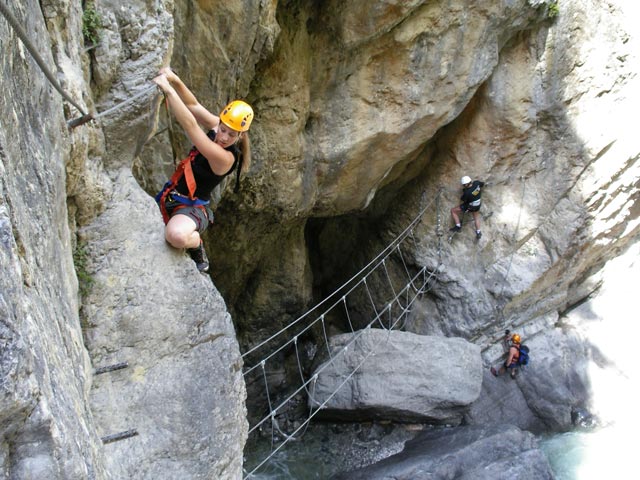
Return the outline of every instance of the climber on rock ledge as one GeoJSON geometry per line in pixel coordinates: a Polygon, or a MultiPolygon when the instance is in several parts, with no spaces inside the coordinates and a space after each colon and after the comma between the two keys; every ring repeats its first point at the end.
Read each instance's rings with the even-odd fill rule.
{"type": "Polygon", "coordinates": [[[454,227],[450,228],[451,232],[455,233],[461,231],[461,223],[460,216],[464,213],[469,212],[473,215],[476,233],[476,238],[480,239],[482,235],[480,228],[480,216],[479,212],[481,205],[481,190],[485,183],[478,180],[472,181],[469,176],[462,176],[461,181],[462,187],[461,204],[451,209],[451,214],[455,223],[454,227]]]}
{"type": "Polygon", "coordinates": [[[519,361],[521,353],[520,349],[521,347],[521,338],[519,334],[515,333],[512,336],[508,330],[506,333],[506,342],[509,346],[506,360],[502,366],[497,370],[492,366],[490,370],[492,374],[496,377],[503,374],[508,370],[512,379],[515,379],[520,362],[519,361]]]}
{"type": "Polygon", "coordinates": [[[201,105],[193,94],[173,71],[169,67],[161,69],[154,81],[162,91],[178,122],[194,145],[188,157],[179,164],[171,179],[156,196],[165,224],[165,239],[175,248],[186,248],[200,272],[206,273],[210,267],[202,242],[201,235],[213,221],[213,214],[208,207],[212,190],[227,176],[237,170],[236,192],[239,184],[240,170],[247,170],[250,163],[250,146],[247,132],[253,119],[253,110],[246,102],[238,100],[230,102],[217,117],[201,105]]]}

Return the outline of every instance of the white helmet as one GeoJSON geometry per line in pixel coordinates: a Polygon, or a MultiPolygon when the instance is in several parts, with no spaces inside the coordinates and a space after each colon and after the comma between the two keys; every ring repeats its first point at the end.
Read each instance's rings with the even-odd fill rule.
{"type": "Polygon", "coordinates": [[[463,176],[461,179],[461,184],[464,185],[465,185],[472,182],[471,178],[468,176],[463,176]]]}

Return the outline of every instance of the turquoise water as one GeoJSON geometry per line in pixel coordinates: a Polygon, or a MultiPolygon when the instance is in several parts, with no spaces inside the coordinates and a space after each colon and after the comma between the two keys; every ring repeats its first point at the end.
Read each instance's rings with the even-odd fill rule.
{"type": "Polygon", "coordinates": [[[553,470],[556,475],[557,480],[579,480],[578,472],[585,456],[588,454],[588,437],[589,433],[578,433],[571,432],[541,439],[540,443],[540,447],[547,456],[553,470]]]}
{"type": "Polygon", "coordinates": [[[637,447],[637,441],[634,437],[634,429],[629,425],[613,426],[586,432],[572,432],[540,438],[540,447],[547,456],[558,480],[595,480],[623,478],[640,478],[635,471],[635,458],[638,454],[637,447]]]}

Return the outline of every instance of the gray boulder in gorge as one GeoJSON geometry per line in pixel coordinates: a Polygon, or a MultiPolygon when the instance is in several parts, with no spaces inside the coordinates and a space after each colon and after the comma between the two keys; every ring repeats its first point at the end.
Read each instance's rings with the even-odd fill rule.
{"type": "Polygon", "coordinates": [[[401,331],[390,331],[370,328],[351,334],[336,335],[330,339],[331,358],[326,358],[315,370],[318,379],[313,383],[309,405],[313,409],[323,405],[321,415],[332,418],[365,419],[386,419],[398,421],[425,421],[439,423],[458,424],[468,406],[479,397],[482,381],[482,365],[479,347],[459,338],[423,336],[401,331]]]}
{"type": "Polygon", "coordinates": [[[531,480],[547,480],[555,478],[547,459],[542,451],[538,449],[535,437],[530,433],[509,425],[496,425],[484,427],[472,426],[438,429],[427,431],[407,442],[401,452],[372,465],[353,471],[336,475],[332,480],[374,480],[378,479],[413,480],[455,479],[462,480],[494,480],[520,478],[531,480]]]}
{"type": "Polygon", "coordinates": [[[95,280],[83,306],[85,314],[85,343],[94,367],[107,366],[127,361],[130,368],[95,376],[91,391],[91,412],[101,436],[136,429],[137,437],[104,445],[107,470],[116,478],[200,478],[237,479],[241,476],[243,446],[247,435],[244,382],[241,371],[242,363],[231,319],[222,298],[208,277],[198,273],[194,263],[184,252],[169,247],[163,237],[163,226],[157,206],[138,186],[128,169],[122,169],[114,185],[113,200],[105,212],[79,233],[88,246],[87,267],[95,280]]]}

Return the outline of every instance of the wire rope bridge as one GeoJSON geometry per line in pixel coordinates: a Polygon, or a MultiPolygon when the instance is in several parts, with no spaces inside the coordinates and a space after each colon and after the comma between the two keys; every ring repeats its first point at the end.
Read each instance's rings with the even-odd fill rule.
{"type": "Polygon", "coordinates": [[[350,373],[345,372],[343,380],[333,392],[322,402],[317,401],[313,394],[318,376],[341,356],[346,354],[350,348],[368,328],[381,328],[389,332],[403,328],[416,300],[429,291],[435,283],[435,276],[441,267],[441,251],[442,235],[440,205],[441,190],[425,205],[405,229],[395,238],[369,263],[326,298],[283,328],[249,350],[242,355],[246,365],[251,364],[244,371],[245,383],[260,382],[264,384],[264,391],[268,406],[268,412],[248,429],[250,435],[269,428],[271,432],[271,453],[249,470],[244,470],[245,479],[250,478],[290,441],[297,439],[305,432],[311,420],[354,375],[374,353],[375,349],[368,351],[350,373]],[[432,208],[436,210],[437,264],[435,268],[420,267],[415,273],[410,271],[402,251],[407,242],[416,243],[414,232],[426,211],[432,208]],[[295,354],[300,381],[299,385],[277,402],[272,398],[273,386],[269,386],[269,367],[277,368],[285,351],[295,354]],[[310,334],[314,328],[320,338],[318,349],[325,347],[329,358],[313,375],[305,376],[302,365],[299,341],[303,335],[310,334]],[[306,394],[310,400],[307,418],[291,433],[285,433],[278,423],[277,415],[282,414],[295,397],[306,394]],[[330,315],[340,315],[345,318],[353,336],[339,351],[332,351],[327,334],[326,318],[330,315]],[[354,329],[348,299],[356,295],[364,295],[372,307],[371,317],[365,327],[359,330],[354,329]],[[389,292],[386,299],[374,299],[370,285],[374,275],[388,286],[389,292]],[[396,286],[389,272],[388,264],[392,254],[406,277],[396,286]],[[279,435],[284,440],[276,446],[276,439],[279,435]],[[248,358],[262,358],[254,362],[249,362],[248,358]],[[260,351],[271,352],[260,357],[260,351]]]}

